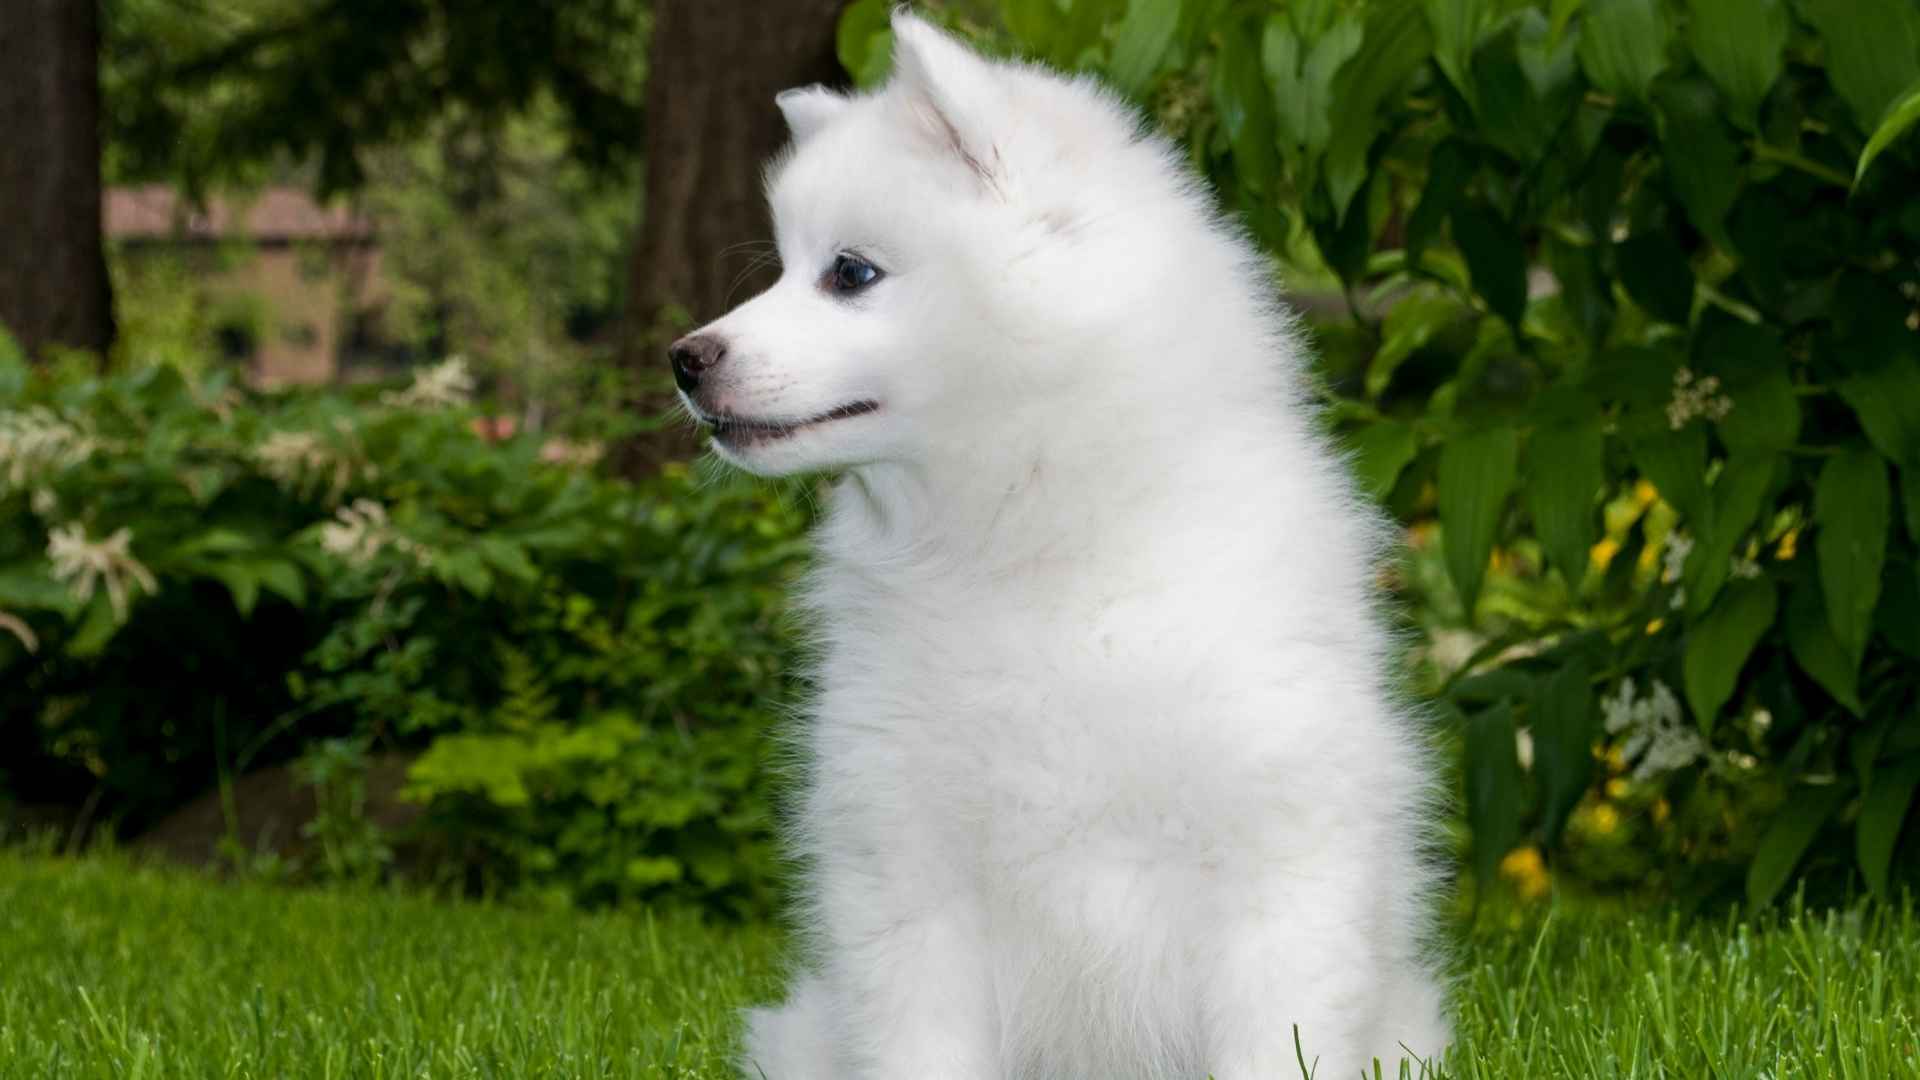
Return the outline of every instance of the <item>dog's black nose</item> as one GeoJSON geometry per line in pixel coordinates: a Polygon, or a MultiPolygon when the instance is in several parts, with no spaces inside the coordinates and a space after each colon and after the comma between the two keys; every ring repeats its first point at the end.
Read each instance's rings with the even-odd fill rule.
{"type": "Polygon", "coordinates": [[[699,385],[701,374],[725,358],[726,346],[719,338],[707,335],[696,334],[679,339],[669,347],[669,356],[676,383],[682,391],[692,392],[699,385]]]}

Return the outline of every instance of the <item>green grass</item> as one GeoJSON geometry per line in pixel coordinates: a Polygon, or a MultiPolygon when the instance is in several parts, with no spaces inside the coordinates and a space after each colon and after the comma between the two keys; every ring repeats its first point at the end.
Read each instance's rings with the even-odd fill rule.
{"type": "MultiPolygon", "coordinates": [[[[706,928],[684,918],[538,913],[390,895],[345,894],[226,884],[101,856],[72,862],[0,853],[0,1078],[131,1077],[725,1077],[736,1006],[777,993],[779,939],[766,930],[706,928]]],[[[1909,906],[1784,916],[1757,924],[1559,915],[1464,939],[1457,1002],[1461,1042],[1444,1072],[1463,1077],[1920,1077],[1920,920],[1909,906]]]]}

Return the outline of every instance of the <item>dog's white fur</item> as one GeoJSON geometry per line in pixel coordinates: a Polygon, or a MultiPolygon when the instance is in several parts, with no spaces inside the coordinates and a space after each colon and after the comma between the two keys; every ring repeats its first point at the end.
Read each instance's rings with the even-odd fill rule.
{"type": "Polygon", "coordinates": [[[1372,570],[1383,540],[1303,399],[1302,348],[1272,298],[1271,269],[1218,213],[1172,149],[1093,83],[982,59],[917,18],[896,15],[894,77],[880,92],[847,98],[814,87],[780,96],[796,143],[769,177],[783,278],[703,331],[729,346],[688,402],[697,414],[795,422],[858,401],[879,409],[718,450],[756,474],[839,469],[806,598],[821,635],[816,696],[801,734],[808,784],[792,838],[807,866],[812,965],[781,1006],[750,1013],[743,1071],[772,1080],[1177,1077],[1235,1080],[1297,1075],[1295,1035],[1318,1076],[1350,1077],[1372,1059],[1437,1054],[1448,1041],[1438,981],[1423,954],[1429,778],[1416,728],[1391,693],[1392,642],[1376,615],[1372,570]],[[838,252],[868,257],[886,276],[855,297],[829,295],[820,281],[838,252]]]}

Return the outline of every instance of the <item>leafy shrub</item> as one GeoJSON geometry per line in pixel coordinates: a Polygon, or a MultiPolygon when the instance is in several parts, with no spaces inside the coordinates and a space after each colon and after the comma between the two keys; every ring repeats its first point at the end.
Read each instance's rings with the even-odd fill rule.
{"type": "MultiPolygon", "coordinates": [[[[1430,636],[1427,676],[1461,738],[1476,880],[1488,884],[1510,852],[1536,842],[1576,872],[1712,886],[1716,872],[1743,869],[1748,900],[1765,904],[1800,870],[1854,863],[1875,892],[1892,885],[1920,791],[1920,312],[1920,153],[1906,130],[1920,118],[1920,11],[1906,0],[1589,0],[1547,5],[1448,0],[1255,4],[1215,0],[1003,0],[1006,47],[1098,73],[1154,112],[1297,284],[1337,286],[1349,316],[1321,329],[1329,415],[1356,451],[1364,481],[1409,527],[1416,548],[1404,576],[1430,636]],[[1657,857],[1621,866],[1615,834],[1657,857]],[[1816,843],[1825,832],[1851,833],[1851,845],[1816,843]]],[[[886,3],[862,0],[844,14],[839,44],[847,69],[869,83],[885,73],[886,3]]]]}
{"type": "Polygon", "coordinates": [[[804,513],[779,491],[701,480],[681,466],[637,486],[595,474],[596,446],[531,435],[491,442],[466,399],[470,384],[457,362],[423,372],[408,389],[249,395],[217,378],[191,381],[165,366],[105,377],[75,369],[29,372],[17,357],[0,359],[0,570],[0,706],[8,715],[0,787],[20,800],[74,803],[97,787],[102,809],[133,831],[245,760],[282,760],[308,747],[302,766],[324,809],[311,838],[331,876],[366,877],[388,861],[381,839],[352,824],[365,787],[352,765],[369,748],[417,750],[411,792],[428,803],[426,846],[489,887],[590,902],[672,896],[750,914],[772,901],[765,726],[790,679],[782,588],[803,553],[804,513]]]}

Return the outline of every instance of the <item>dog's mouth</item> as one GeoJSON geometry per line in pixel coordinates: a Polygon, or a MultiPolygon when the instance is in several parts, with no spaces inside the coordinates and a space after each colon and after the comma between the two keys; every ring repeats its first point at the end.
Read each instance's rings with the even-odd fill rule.
{"type": "Polygon", "coordinates": [[[802,431],[839,421],[876,412],[880,407],[878,401],[862,400],[843,405],[811,417],[795,420],[752,418],[723,415],[698,415],[699,421],[708,427],[716,440],[732,448],[770,443],[788,438],[802,431]]]}

